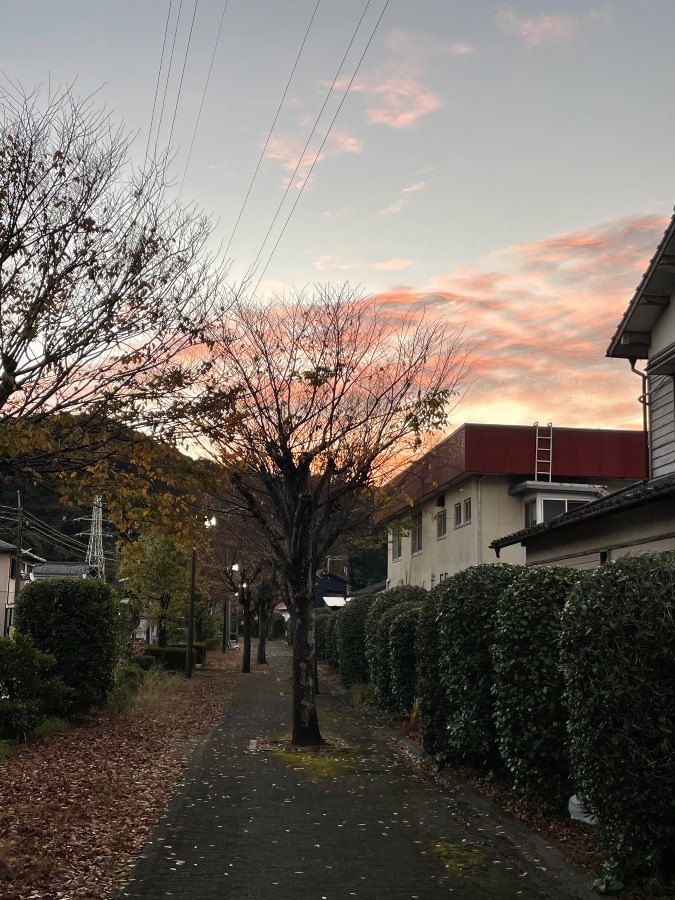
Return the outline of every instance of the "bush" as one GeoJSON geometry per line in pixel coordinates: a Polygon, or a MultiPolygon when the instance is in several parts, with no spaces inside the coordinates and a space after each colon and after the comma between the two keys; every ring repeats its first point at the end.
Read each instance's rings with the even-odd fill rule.
{"type": "Polygon", "coordinates": [[[335,671],[339,671],[340,658],[339,657],[339,649],[337,639],[337,631],[338,621],[341,614],[339,610],[333,610],[328,618],[325,633],[326,655],[326,661],[335,671]]]}
{"type": "Polygon", "coordinates": [[[30,583],[23,589],[17,602],[15,623],[18,631],[30,635],[39,650],[53,655],[56,659],[55,674],[76,692],[76,706],[81,710],[94,706],[103,706],[114,683],[114,672],[120,645],[121,606],[113,589],[103,582],[96,580],[56,579],[30,583]]]}
{"type": "Polygon", "coordinates": [[[406,604],[404,608],[393,606],[392,610],[400,610],[394,617],[389,630],[389,662],[391,705],[394,710],[407,716],[411,714],[415,699],[416,679],[416,658],[415,635],[421,607],[427,604],[406,604]]]}
{"type": "Polygon", "coordinates": [[[563,699],[564,681],[560,665],[561,614],[569,594],[584,573],[560,567],[538,567],[525,570],[505,589],[498,602],[495,637],[492,654],[495,677],[495,722],[501,756],[511,777],[514,790],[521,795],[539,795],[554,803],[566,802],[572,792],[569,783],[570,772],[567,733],[567,709],[563,699]]]}
{"type": "MultiPolygon", "coordinates": [[[[194,659],[196,664],[205,665],[207,656],[207,647],[206,642],[193,641],[193,645],[194,659]]],[[[183,652],[184,665],[187,654],[187,644],[178,643],[170,645],[169,649],[175,649],[183,652]]]]}
{"type": "Polygon", "coordinates": [[[447,725],[443,750],[450,758],[476,766],[497,766],[500,761],[494,721],[494,704],[493,693],[494,677],[490,648],[494,640],[495,620],[498,601],[502,592],[524,569],[520,566],[501,564],[484,564],[464,569],[436,587],[441,603],[439,676],[440,688],[445,694],[444,702],[447,725]]]}
{"type": "Polygon", "coordinates": [[[380,593],[376,595],[366,614],[365,629],[365,640],[369,679],[375,689],[379,681],[387,676],[380,675],[380,669],[384,666],[388,666],[388,657],[382,655],[380,651],[381,647],[379,631],[379,621],[381,617],[387,610],[401,602],[410,601],[421,602],[427,600],[429,594],[424,588],[417,586],[399,586],[380,593]]]}
{"type": "Polygon", "coordinates": [[[50,717],[66,715],[75,700],[75,692],[66,686],[60,678],[52,676],[56,665],[54,657],[36,649],[30,636],[17,633],[14,640],[0,638],[0,738],[12,740],[25,740],[36,728],[50,717]]]}
{"type": "Polygon", "coordinates": [[[392,689],[392,678],[390,634],[392,625],[400,614],[412,608],[418,610],[420,604],[413,601],[403,601],[385,610],[380,617],[377,624],[377,640],[374,651],[376,678],[373,682],[374,695],[377,703],[383,710],[394,710],[395,704],[392,689]]]}
{"type": "Polygon", "coordinates": [[[446,727],[448,716],[446,698],[439,684],[440,633],[439,624],[444,596],[439,585],[430,592],[428,600],[420,608],[417,615],[415,636],[416,682],[415,697],[420,738],[424,752],[437,757],[444,752],[446,737],[446,727]]]}
{"type": "MultiPolygon", "coordinates": [[[[328,609],[317,609],[316,614],[315,641],[316,653],[317,660],[327,661],[327,631],[329,622],[332,615],[332,611],[328,609]]],[[[290,629],[290,620],[289,622],[289,631],[290,629]]]]}
{"type": "Polygon", "coordinates": [[[285,621],[283,616],[277,614],[272,617],[270,625],[270,639],[275,640],[283,638],[285,635],[285,621]]]}
{"type": "Polygon", "coordinates": [[[337,629],[338,652],[340,663],[340,676],[345,686],[367,682],[369,677],[366,653],[366,642],[365,638],[366,618],[369,609],[376,595],[359,595],[348,602],[342,609],[337,629]]]}
{"type": "Polygon", "coordinates": [[[576,788],[586,807],[599,817],[599,834],[604,850],[613,861],[614,887],[622,882],[626,871],[640,868],[644,873],[670,879],[675,876],[675,717],[675,553],[626,557],[593,571],[577,585],[563,613],[562,657],[570,715],[570,748],[576,788]]]}
{"type": "MultiPolygon", "coordinates": [[[[167,670],[174,671],[185,671],[186,665],[187,648],[178,646],[164,647],[160,647],[157,645],[149,645],[144,649],[144,654],[152,659],[158,665],[167,670]]],[[[196,655],[193,648],[192,663],[193,668],[196,660],[196,655]]]]}

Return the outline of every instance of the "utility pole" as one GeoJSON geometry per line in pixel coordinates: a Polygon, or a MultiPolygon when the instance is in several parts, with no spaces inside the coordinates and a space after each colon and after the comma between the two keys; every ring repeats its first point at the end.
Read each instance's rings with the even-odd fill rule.
{"type": "Polygon", "coordinates": [[[21,589],[22,550],[23,513],[21,497],[21,492],[17,489],[17,546],[16,561],[15,580],[14,603],[15,608],[20,595],[21,589]]]}

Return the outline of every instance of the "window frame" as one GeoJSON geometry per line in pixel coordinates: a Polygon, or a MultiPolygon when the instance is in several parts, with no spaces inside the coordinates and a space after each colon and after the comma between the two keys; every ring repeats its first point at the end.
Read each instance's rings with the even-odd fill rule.
{"type": "Polygon", "coordinates": [[[411,516],[411,555],[415,555],[421,553],[423,548],[422,512],[417,512],[411,516]]]}
{"type": "Polygon", "coordinates": [[[439,540],[444,539],[447,535],[447,511],[444,507],[436,513],[436,539],[439,540]]]}

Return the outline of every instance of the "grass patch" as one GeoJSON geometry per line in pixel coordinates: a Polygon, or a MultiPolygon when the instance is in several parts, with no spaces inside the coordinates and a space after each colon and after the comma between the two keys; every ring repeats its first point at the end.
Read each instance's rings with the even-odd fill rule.
{"type": "Polygon", "coordinates": [[[70,727],[69,723],[65,720],[57,717],[49,717],[39,724],[35,729],[33,733],[33,738],[38,739],[45,738],[62,731],[70,727]]]}
{"type": "Polygon", "coordinates": [[[147,671],[137,691],[131,700],[131,712],[136,713],[150,709],[154,712],[162,712],[168,710],[174,705],[177,694],[185,694],[193,689],[194,679],[188,679],[182,674],[174,673],[156,667],[147,671]]]}
{"type": "Polygon", "coordinates": [[[476,867],[484,868],[486,861],[486,857],[480,850],[472,848],[462,843],[454,843],[444,839],[431,842],[430,847],[432,852],[443,864],[451,874],[460,875],[476,867]]]}
{"type": "Polygon", "coordinates": [[[319,747],[296,747],[289,741],[275,741],[267,743],[264,749],[272,751],[275,757],[293,769],[302,771],[315,778],[338,777],[349,766],[353,765],[355,750],[338,741],[327,740],[325,744],[319,747]]]}
{"type": "Polygon", "coordinates": [[[13,742],[5,740],[0,740],[0,764],[1,764],[16,752],[16,746],[13,742]]]}

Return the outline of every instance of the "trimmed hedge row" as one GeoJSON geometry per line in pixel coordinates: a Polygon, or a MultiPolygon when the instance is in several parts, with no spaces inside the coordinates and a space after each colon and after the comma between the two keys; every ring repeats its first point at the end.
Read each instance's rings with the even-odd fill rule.
{"type": "Polygon", "coordinates": [[[587,808],[598,815],[600,840],[611,861],[602,889],[623,887],[631,870],[657,875],[667,881],[675,879],[675,553],[626,557],[592,571],[576,585],[563,614],[562,657],[570,716],[570,749],[577,790],[587,808]]]}
{"type": "Polygon", "coordinates": [[[438,758],[506,769],[518,794],[541,796],[558,804],[574,792],[599,820],[599,833],[610,864],[596,886],[602,891],[636,886],[635,875],[657,876],[668,884],[675,874],[675,553],[627,557],[588,573],[558,568],[534,568],[497,564],[470,567],[427,592],[419,588],[399,588],[366,598],[325,619],[325,655],[348,685],[366,676],[364,658],[377,701],[386,709],[408,714],[414,705],[424,750],[438,758]]]}
{"type": "Polygon", "coordinates": [[[492,652],[495,680],[495,724],[499,740],[499,750],[515,791],[522,796],[537,795],[559,804],[568,799],[571,793],[567,731],[568,709],[563,699],[564,681],[560,663],[561,614],[567,598],[585,573],[561,567],[528,568],[514,579],[500,596],[496,614],[496,627],[492,652]]]}

